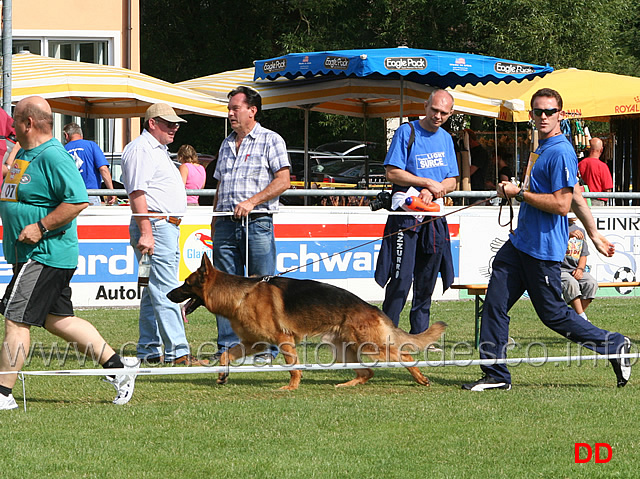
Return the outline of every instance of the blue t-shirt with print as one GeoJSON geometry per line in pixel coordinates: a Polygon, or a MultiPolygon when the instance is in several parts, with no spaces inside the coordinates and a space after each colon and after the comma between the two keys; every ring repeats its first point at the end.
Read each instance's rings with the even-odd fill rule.
{"type": "MultiPolygon", "coordinates": [[[[521,203],[519,212],[517,228],[510,238],[514,246],[519,250],[537,259],[561,262],[564,258],[568,241],[568,217],[542,211],[526,203],[521,203]]],[[[525,188],[529,191],[535,193],[552,193],[563,188],[573,188],[577,180],[577,159],[574,149],[564,135],[557,135],[541,141],[535,154],[539,155],[535,161],[531,159],[528,167],[530,171],[528,185],[525,178],[525,188]]]]}
{"type": "Polygon", "coordinates": [[[397,167],[419,177],[428,178],[440,182],[447,178],[458,176],[458,167],[453,142],[450,134],[441,128],[434,133],[422,128],[417,120],[412,122],[415,130],[415,138],[411,150],[409,159],[407,156],[407,148],[412,129],[408,123],[400,125],[395,134],[385,160],[384,164],[397,167]]]}

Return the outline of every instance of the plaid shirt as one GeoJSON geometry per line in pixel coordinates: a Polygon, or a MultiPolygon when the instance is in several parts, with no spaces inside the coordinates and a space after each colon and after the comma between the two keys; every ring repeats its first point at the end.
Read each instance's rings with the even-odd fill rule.
{"type": "MultiPolygon", "coordinates": [[[[263,190],[273,181],[276,172],[283,168],[290,166],[285,142],[280,135],[263,127],[258,122],[250,133],[244,138],[236,153],[236,132],[231,133],[223,142],[220,149],[214,177],[219,181],[216,211],[233,211],[236,205],[263,190]]],[[[253,211],[278,211],[278,197],[257,206],[253,211]]]]}

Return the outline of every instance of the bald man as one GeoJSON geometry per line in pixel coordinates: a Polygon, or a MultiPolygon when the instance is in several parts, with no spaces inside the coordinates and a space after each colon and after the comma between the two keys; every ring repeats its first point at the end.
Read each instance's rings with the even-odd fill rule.
{"type": "MultiPolygon", "coordinates": [[[[375,281],[386,290],[382,309],[397,327],[412,284],[413,294],[410,316],[411,334],[418,334],[429,328],[431,300],[439,273],[442,280],[443,292],[453,283],[454,273],[447,219],[443,217],[403,232],[399,232],[416,225],[417,221],[414,216],[390,215],[385,226],[384,237],[375,270],[375,281]]],[[[444,90],[435,90],[425,103],[425,115],[422,119],[403,124],[396,130],[385,160],[386,176],[393,185],[393,194],[407,191],[410,186],[419,191],[419,197],[427,203],[435,201],[443,208],[443,197],[455,189],[458,172],[457,160],[451,135],[441,127],[453,112],[454,100],[450,93],[444,90]]]]}
{"type": "MultiPolygon", "coordinates": [[[[3,248],[6,261],[13,266],[13,275],[0,304],[0,312],[5,318],[5,337],[0,350],[0,371],[19,372],[24,365],[26,352],[30,350],[30,330],[32,326],[43,327],[53,334],[75,345],[81,353],[89,355],[105,368],[125,368],[121,358],[107,343],[92,324],[74,315],[69,283],[77,266],[79,252],[76,218],[89,204],[86,188],[73,159],[58,140],[52,136],[53,117],[49,104],[42,97],[32,96],[19,101],[14,112],[14,125],[21,148],[2,186],[0,197],[0,213],[3,229],[3,248]]],[[[117,395],[113,402],[119,405],[128,403],[134,391],[135,373],[127,372],[105,377],[116,389],[117,395]]],[[[0,379],[0,410],[18,409],[12,392],[18,374],[1,374],[0,379]]]]}
{"type": "MultiPolygon", "coordinates": [[[[590,141],[590,155],[579,162],[578,167],[581,176],[588,187],[590,192],[610,192],[613,188],[613,182],[610,170],[606,164],[599,159],[603,151],[603,144],[600,138],[592,138],[590,141]]],[[[591,199],[592,206],[605,206],[607,203],[607,198],[591,199]]]]}

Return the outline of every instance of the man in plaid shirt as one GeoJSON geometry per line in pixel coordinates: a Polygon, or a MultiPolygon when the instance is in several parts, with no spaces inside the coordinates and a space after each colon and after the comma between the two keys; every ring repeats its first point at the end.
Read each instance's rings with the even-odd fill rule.
{"type": "MultiPolygon", "coordinates": [[[[261,126],[256,120],[261,111],[261,98],[258,92],[248,87],[240,86],[229,93],[228,116],[233,132],[224,140],[220,149],[214,177],[218,182],[214,203],[214,211],[228,214],[214,217],[211,223],[214,266],[224,272],[239,275],[272,275],[275,271],[276,254],[272,215],[278,208],[279,195],[290,187],[290,166],[285,143],[280,135],[261,126]],[[247,257],[246,246],[247,221],[248,225],[248,264],[244,264],[247,257]]],[[[226,350],[240,342],[226,317],[217,315],[218,335],[218,358],[226,350]]],[[[271,361],[278,353],[278,348],[273,344],[267,351],[254,356],[254,362],[263,363],[271,361]]]]}

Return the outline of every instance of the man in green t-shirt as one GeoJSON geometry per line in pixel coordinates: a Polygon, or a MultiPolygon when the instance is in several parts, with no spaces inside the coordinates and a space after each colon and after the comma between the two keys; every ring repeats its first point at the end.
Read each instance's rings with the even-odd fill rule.
{"type": "MultiPolygon", "coordinates": [[[[76,217],[89,203],[84,183],[72,158],[57,139],[52,137],[53,117],[49,104],[43,98],[34,96],[19,101],[14,112],[14,123],[18,140],[22,148],[5,179],[0,195],[0,212],[3,228],[3,250],[7,262],[13,265],[13,275],[0,304],[0,312],[5,318],[5,337],[0,350],[0,371],[20,371],[30,347],[30,326],[40,326],[67,341],[75,343],[82,353],[93,355],[104,368],[125,368],[121,357],[110,347],[92,324],[74,315],[69,283],[77,266],[79,250],[76,223],[76,217]]],[[[129,365],[131,370],[105,377],[118,391],[114,404],[125,404],[132,398],[137,363],[129,365]]],[[[0,410],[17,409],[17,404],[11,392],[18,374],[1,374],[0,379],[0,410]]]]}

